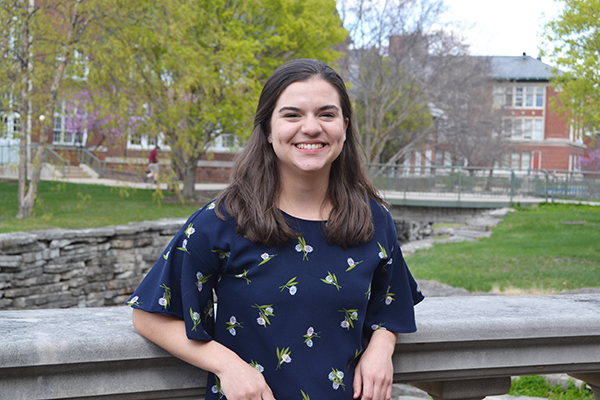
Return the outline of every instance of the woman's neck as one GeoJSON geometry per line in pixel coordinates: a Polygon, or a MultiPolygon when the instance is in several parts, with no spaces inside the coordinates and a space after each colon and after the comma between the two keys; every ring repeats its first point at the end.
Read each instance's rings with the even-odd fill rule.
{"type": "Polygon", "coordinates": [[[307,175],[304,177],[297,176],[292,179],[288,179],[282,178],[280,187],[281,189],[278,198],[278,206],[281,210],[290,215],[301,219],[312,220],[328,220],[332,205],[327,198],[327,193],[329,181],[329,177],[307,175]]]}

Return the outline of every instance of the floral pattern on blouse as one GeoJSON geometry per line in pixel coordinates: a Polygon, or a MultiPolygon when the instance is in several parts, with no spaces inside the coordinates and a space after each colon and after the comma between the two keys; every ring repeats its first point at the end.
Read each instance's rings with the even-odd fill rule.
{"type": "MultiPolygon", "coordinates": [[[[321,221],[307,221],[289,217],[294,229],[300,235],[281,245],[270,247],[247,241],[236,234],[236,225],[226,216],[225,222],[214,214],[215,202],[211,203],[191,216],[176,235],[126,304],[150,312],[175,316],[184,319],[188,338],[194,340],[217,340],[263,374],[276,399],[293,396],[304,400],[323,395],[329,400],[351,400],[353,392],[345,389],[354,379],[354,369],[363,351],[364,340],[375,330],[386,329],[395,332],[411,332],[415,330],[413,306],[423,298],[403,260],[391,215],[381,206],[372,201],[375,232],[373,241],[346,249],[328,244],[324,234],[325,224],[321,221]],[[308,362],[316,359],[327,362],[308,362]]],[[[209,373],[206,400],[225,399],[219,378],[209,373]]]]}

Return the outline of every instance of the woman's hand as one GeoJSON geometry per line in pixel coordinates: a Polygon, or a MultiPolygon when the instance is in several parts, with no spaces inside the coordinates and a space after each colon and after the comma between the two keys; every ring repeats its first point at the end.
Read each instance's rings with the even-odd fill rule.
{"type": "Polygon", "coordinates": [[[363,400],[387,400],[391,399],[393,376],[393,367],[392,358],[397,338],[397,334],[386,330],[376,330],[373,334],[371,339],[365,351],[361,357],[357,365],[353,382],[354,394],[355,399],[361,398],[363,400]]]}
{"type": "Polygon", "coordinates": [[[209,341],[189,340],[186,335],[185,324],[183,320],[170,316],[149,313],[135,308],[132,316],[134,327],[140,334],[182,360],[202,369],[215,373],[220,378],[221,388],[228,400],[275,400],[270,388],[259,371],[240,358],[237,354],[221,344],[213,340],[209,341]]]}
{"type": "Polygon", "coordinates": [[[217,375],[220,379],[222,392],[228,400],[275,400],[271,390],[264,379],[263,375],[255,368],[240,360],[242,362],[224,366],[217,375]]]}

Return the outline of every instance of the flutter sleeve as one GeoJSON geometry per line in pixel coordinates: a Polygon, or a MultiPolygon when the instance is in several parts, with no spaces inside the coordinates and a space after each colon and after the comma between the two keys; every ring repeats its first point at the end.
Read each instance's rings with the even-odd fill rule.
{"type": "Polygon", "coordinates": [[[189,339],[200,340],[212,340],[214,329],[214,315],[213,288],[219,276],[219,263],[218,259],[211,250],[210,235],[206,228],[214,224],[206,220],[215,214],[201,209],[193,215],[177,233],[164,251],[161,256],[126,303],[131,307],[141,309],[147,312],[169,315],[185,320],[187,335],[189,339]]]}
{"type": "Polygon", "coordinates": [[[386,329],[398,333],[408,333],[417,331],[414,313],[414,306],[425,299],[417,283],[407,266],[402,254],[397,238],[396,230],[391,216],[385,208],[381,206],[380,210],[374,211],[374,217],[376,236],[383,239],[376,244],[379,245],[381,262],[375,271],[371,285],[371,295],[368,306],[365,327],[365,334],[367,338],[376,329],[386,329]],[[381,231],[385,232],[384,238],[381,235],[381,231]]]}

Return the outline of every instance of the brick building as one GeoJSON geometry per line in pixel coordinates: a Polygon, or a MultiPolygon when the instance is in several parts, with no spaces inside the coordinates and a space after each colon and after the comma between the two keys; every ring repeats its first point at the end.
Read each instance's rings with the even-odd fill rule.
{"type": "Polygon", "coordinates": [[[577,133],[550,108],[550,98],[557,98],[557,93],[550,85],[550,78],[552,74],[552,67],[535,58],[523,54],[522,56],[489,56],[492,69],[492,76],[496,83],[494,87],[494,106],[505,110],[505,128],[509,130],[513,141],[516,146],[510,157],[510,168],[526,168],[562,171],[577,171],[579,158],[583,156],[586,148],[582,135],[577,133]]]}

